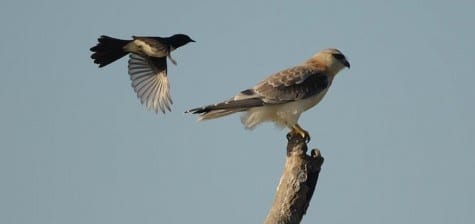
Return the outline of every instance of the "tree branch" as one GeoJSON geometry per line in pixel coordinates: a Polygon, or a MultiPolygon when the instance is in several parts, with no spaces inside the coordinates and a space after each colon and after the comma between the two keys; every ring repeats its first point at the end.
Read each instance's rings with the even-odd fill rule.
{"type": "Polygon", "coordinates": [[[305,140],[299,135],[287,135],[288,142],[287,149],[287,153],[285,165],[277,190],[273,204],[263,224],[299,224],[308,207],[317,183],[320,170],[324,160],[318,149],[314,149],[311,151],[311,155],[307,155],[307,146],[305,140]]]}

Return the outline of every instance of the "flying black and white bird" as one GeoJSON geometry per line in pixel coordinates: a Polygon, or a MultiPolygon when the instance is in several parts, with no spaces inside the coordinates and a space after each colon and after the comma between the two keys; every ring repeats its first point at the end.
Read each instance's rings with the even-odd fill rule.
{"type": "Polygon", "coordinates": [[[171,106],[172,102],[167,74],[167,57],[176,66],[176,62],[171,56],[171,52],[180,47],[190,42],[196,42],[188,36],[184,34],[178,34],[168,37],[133,36],[131,40],[124,40],[110,37],[104,35],[99,38],[97,45],[89,49],[94,53],[90,56],[99,67],[103,67],[121,58],[130,53],[128,64],[128,73],[131,79],[133,88],[141,102],[146,106],[147,110],[153,109],[157,114],[159,109],[164,113],[171,110],[171,106]]]}
{"type": "Polygon", "coordinates": [[[300,65],[283,70],[268,77],[252,88],[244,90],[228,100],[218,103],[188,110],[186,113],[200,114],[198,120],[206,120],[213,119],[239,112],[244,112],[241,121],[246,129],[252,129],[257,125],[263,122],[270,121],[281,127],[287,127],[291,130],[289,134],[298,134],[308,141],[310,140],[310,136],[308,132],[299,126],[298,121],[301,114],[319,103],[327,92],[336,74],[345,67],[350,68],[350,64],[342,52],[336,49],[331,48],[320,51],[300,65]]]}

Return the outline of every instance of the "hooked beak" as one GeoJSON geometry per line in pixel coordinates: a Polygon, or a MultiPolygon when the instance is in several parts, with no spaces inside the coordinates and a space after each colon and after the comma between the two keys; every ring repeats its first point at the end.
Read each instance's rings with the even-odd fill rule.
{"type": "Polygon", "coordinates": [[[350,63],[345,59],[343,62],[344,65],[348,68],[350,68],[350,63]]]}

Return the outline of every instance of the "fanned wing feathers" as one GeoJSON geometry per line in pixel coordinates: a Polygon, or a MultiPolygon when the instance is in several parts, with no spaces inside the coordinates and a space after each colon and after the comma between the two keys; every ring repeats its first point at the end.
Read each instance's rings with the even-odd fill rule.
{"type": "Polygon", "coordinates": [[[134,90],[137,94],[137,96],[149,111],[152,107],[157,114],[159,108],[164,114],[166,110],[171,111],[171,104],[173,103],[171,97],[169,90],[169,84],[167,76],[167,71],[166,58],[145,57],[131,53],[129,59],[128,72],[130,76],[134,90]]]}

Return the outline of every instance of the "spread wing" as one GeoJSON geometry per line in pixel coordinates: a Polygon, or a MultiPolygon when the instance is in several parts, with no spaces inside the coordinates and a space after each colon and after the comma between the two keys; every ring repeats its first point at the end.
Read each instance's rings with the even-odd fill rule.
{"type": "Polygon", "coordinates": [[[129,59],[128,72],[132,82],[132,86],[138,97],[149,111],[152,107],[157,114],[159,108],[164,114],[166,110],[171,111],[171,104],[173,103],[171,97],[169,90],[169,84],[167,76],[167,66],[165,57],[160,58],[143,56],[131,53],[129,59]]]}

